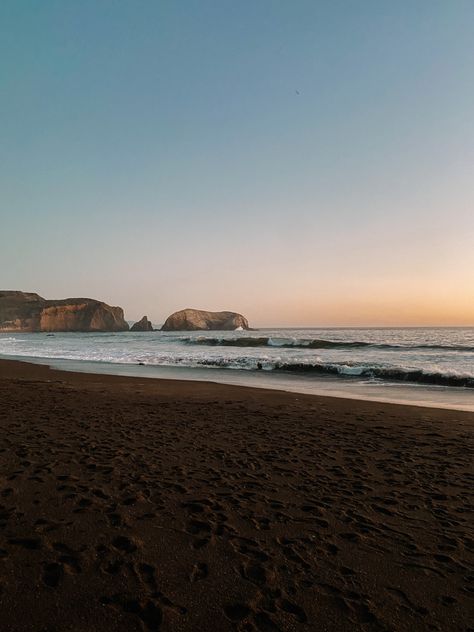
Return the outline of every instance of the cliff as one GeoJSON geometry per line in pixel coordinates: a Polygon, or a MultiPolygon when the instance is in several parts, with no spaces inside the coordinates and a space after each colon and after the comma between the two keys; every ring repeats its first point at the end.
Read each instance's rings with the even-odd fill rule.
{"type": "Polygon", "coordinates": [[[168,317],[162,327],[162,331],[181,331],[204,330],[234,330],[238,328],[249,329],[249,325],[247,319],[240,314],[228,311],[214,312],[191,309],[188,308],[174,313],[168,317]]]}
{"type": "Polygon", "coordinates": [[[119,307],[112,307],[103,302],[87,298],[74,298],[59,300],[47,300],[37,294],[18,291],[0,291],[0,332],[77,332],[100,331],[126,331],[130,328],[124,319],[123,310],[119,307]]]}

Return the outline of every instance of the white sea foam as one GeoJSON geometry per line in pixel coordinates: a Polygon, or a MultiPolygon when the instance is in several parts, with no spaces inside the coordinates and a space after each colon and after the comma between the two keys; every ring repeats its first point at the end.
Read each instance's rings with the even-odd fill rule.
{"type": "Polygon", "coordinates": [[[341,374],[351,376],[358,376],[362,375],[367,368],[366,366],[353,366],[343,365],[339,367],[337,367],[338,372],[341,374]]]}
{"type": "Polygon", "coordinates": [[[294,346],[296,342],[296,338],[277,338],[269,337],[268,340],[268,346],[278,347],[289,346],[294,346]]]}

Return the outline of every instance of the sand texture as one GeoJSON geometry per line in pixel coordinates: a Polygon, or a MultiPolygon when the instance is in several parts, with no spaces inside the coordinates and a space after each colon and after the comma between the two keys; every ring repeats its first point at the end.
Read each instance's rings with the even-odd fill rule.
{"type": "Polygon", "coordinates": [[[317,397],[220,385],[68,373],[21,363],[0,360],[0,632],[228,631],[352,631],[427,630],[472,632],[474,586],[473,555],[473,442],[474,414],[317,397]]]}

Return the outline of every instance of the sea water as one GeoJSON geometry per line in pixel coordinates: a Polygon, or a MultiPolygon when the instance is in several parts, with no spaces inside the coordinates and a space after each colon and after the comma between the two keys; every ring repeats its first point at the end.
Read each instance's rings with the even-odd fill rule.
{"type": "Polygon", "coordinates": [[[0,354],[4,357],[15,357],[43,362],[59,368],[155,377],[204,380],[341,396],[425,404],[474,410],[474,328],[373,328],[367,329],[316,328],[312,329],[262,329],[255,331],[214,332],[184,332],[60,333],[0,334],[0,354]]]}

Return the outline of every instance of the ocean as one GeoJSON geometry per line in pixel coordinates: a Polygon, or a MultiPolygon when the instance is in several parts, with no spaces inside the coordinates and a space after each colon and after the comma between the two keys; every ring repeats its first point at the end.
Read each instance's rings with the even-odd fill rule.
{"type": "Polygon", "coordinates": [[[290,329],[282,328],[251,331],[217,332],[75,333],[0,334],[0,356],[11,358],[19,358],[48,364],[57,368],[152,377],[205,380],[310,393],[474,410],[474,328],[334,328],[290,329]]]}

